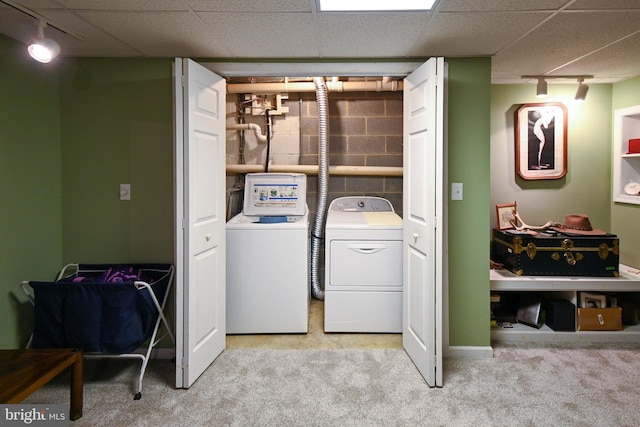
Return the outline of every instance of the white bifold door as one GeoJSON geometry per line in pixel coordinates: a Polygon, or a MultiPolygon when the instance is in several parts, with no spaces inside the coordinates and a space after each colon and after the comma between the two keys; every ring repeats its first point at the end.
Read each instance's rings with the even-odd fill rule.
{"type": "Polygon", "coordinates": [[[442,387],[442,357],[443,283],[446,277],[445,234],[445,208],[446,198],[444,172],[444,58],[432,58],[405,78],[403,98],[404,119],[403,126],[403,276],[403,347],[430,387],[442,387]]]}
{"type": "MultiPolygon", "coordinates": [[[[176,58],[174,70],[175,113],[176,279],[176,387],[188,388],[224,349],[226,344],[225,313],[225,112],[226,92],[224,79],[191,60],[176,58]]],[[[445,224],[444,85],[444,58],[431,58],[405,79],[404,93],[403,266],[403,346],[429,386],[442,386],[443,312],[443,284],[446,279],[445,224]]]]}
{"type": "Polygon", "coordinates": [[[226,157],[225,150],[225,123],[226,83],[224,79],[191,60],[176,58],[174,70],[175,133],[176,255],[176,387],[189,388],[195,381],[226,347],[225,309],[225,291],[226,287],[225,264],[226,227],[225,196],[226,157]]]}

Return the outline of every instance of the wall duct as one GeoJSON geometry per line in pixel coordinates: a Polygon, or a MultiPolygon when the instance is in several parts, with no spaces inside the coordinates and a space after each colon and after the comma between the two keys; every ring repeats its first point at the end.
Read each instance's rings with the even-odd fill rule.
{"type": "Polygon", "coordinates": [[[323,78],[318,77],[313,79],[316,87],[316,97],[319,123],[318,130],[319,137],[318,142],[318,198],[316,210],[316,214],[311,232],[311,289],[312,297],[319,300],[324,300],[324,289],[319,278],[319,266],[320,250],[321,244],[324,238],[324,228],[326,217],[329,169],[327,152],[328,136],[328,109],[327,88],[323,78]]]}

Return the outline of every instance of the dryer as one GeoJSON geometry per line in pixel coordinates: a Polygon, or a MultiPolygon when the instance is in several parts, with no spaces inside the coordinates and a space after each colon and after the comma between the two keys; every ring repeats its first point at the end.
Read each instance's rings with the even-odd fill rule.
{"type": "Polygon", "coordinates": [[[330,204],[327,215],[325,234],[325,270],[324,331],[329,332],[357,332],[402,333],[402,219],[395,212],[391,203],[384,198],[365,196],[351,196],[336,199],[330,204]]]}

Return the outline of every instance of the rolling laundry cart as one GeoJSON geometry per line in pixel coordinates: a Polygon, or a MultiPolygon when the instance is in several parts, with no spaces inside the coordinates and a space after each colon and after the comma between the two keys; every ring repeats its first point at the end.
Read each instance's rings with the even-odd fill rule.
{"type": "Polygon", "coordinates": [[[142,382],[152,349],[166,335],[175,340],[163,311],[173,279],[174,269],[171,264],[130,264],[116,265],[94,264],[70,264],[64,267],[54,282],[24,281],[20,286],[34,306],[34,330],[28,346],[35,348],[82,348],[86,358],[129,358],[142,360],[134,400],[141,399],[142,382]],[[167,332],[159,338],[158,333],[161,323],[167,332]],[[136,352],[139,348],[144,350],[136,352]]]}

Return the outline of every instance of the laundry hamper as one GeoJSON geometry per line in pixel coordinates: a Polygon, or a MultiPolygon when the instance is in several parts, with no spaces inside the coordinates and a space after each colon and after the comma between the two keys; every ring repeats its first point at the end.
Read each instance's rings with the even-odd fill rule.
{"type": "Polygon", "coordinates": [[[163,338],[158,336],[159,326],[164,325],[167,335],[175,342],[173,334],[163,313],[164,306],[173,280],[174,270],[172,264],[69,264],[63,268],[55,282],[27,281],[21,283],[21,287],[34,306],[34,330],[29,345],[34,348],[81,348],[87,358],[133,358],[141,360],[141,367],[134,399],[141,399],[142,382],[152,349],[163,338]]]}

